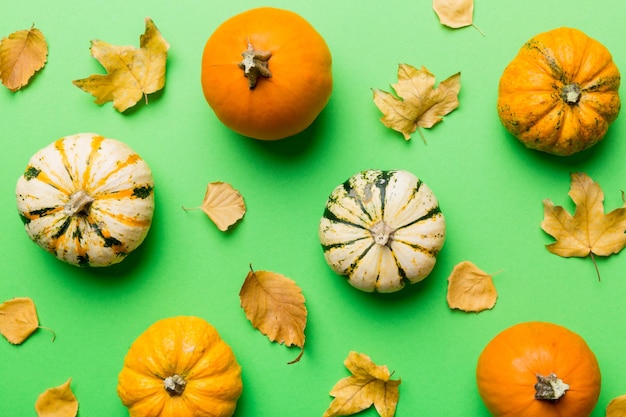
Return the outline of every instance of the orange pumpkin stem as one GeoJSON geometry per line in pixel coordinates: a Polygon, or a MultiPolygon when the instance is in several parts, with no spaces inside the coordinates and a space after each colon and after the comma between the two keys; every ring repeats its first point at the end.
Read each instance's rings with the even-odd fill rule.
{"type": "Polygon", "coordinates": [[[241,54],[244,59],[239,63],[239,67],[244,70],[244,76],[249,80],[249,88],[253,89],[256,87],[259,77],[271,78],[271,73],[268,67],[269,60],[271,57],[271,52],[255,50],[251,43],[249,42],[246,50],[241,54]]]}
{"type": "Polygon", "coordinates": [[[569,388],[570,386],[557,377],[555,373],[552,373],[547,376],[537,375],[537,382],[534,387],[536,391],[535,395],[535,399],[555,402],[565,395],[565,393],[569,388]]]}
{"type": "Polygon", "coordinates": [[[164,387],[167,392],[170,396],[181,396],[185,389],[186,382],[182,376],[175,374],[164,379],[164,387]]]}
{"type": "Polygon", "coordinates": [[[582,92],[580,86],[575,83],[564,86],[561,92],[561,97],[567,104],[574,105],[578,103],[581,97],[582,92]]]}

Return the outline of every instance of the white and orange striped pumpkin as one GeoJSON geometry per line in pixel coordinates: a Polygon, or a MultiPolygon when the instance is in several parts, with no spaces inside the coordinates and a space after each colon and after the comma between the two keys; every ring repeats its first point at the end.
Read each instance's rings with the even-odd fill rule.
{"type": "Polygon", "coordinates": [[[327,263],[338,274],[347,276],[350,285],[367,292],[394,292],[400,290],[408,283],[415,283],[424,279],[433,269],[439,252],[445,241],[445,219],[439,207],[438,201],[430,188],[410,172],[399,170],[367,170],[354,175],[341,185],[337,186],[328,199],[324,213],[319,225],[319,236],[327,263]]]}
{"type": "Polygon", "coordinates": [[[153,177],[150,169],[144,160],[127,145],[120,141],[89,133],[82,133],[61,138],[35,153],[30,160],[25,171],[18,180],[16,188],[17,206],[28,236],[41,247],[67,263],[80,266],[106,266],[120,262],[143,242],[151,225],[154,208],[153,177]]]}

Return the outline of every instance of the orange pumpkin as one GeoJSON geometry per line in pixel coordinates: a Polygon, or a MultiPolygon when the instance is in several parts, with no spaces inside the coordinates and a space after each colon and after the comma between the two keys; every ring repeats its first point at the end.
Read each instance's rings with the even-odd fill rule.
{"type": "Polygon", "coordinates": [[[497,107],[500,120],[506,129],[528,147],[556,155],[567,156],[586,149],[603,139],[610,125],[618,115],[621,105],[618,91],[620,84],[620,73],[606,47],[577,29],[559,28],[535,36],[523,45],[518,54],[505,69],[500,80],[497,107]]]}
{"type": "Polygon", "coordinates": [[[331,54],[325,40],[306,20],[294,12],[270,7],[263,7],[249,10],[228,19],[217,28],[206,43],[202,59],[201,83],[206,100],[217,116],[225,125],[242,135],[261,140],[276,140],[295,135],[310,126],[329,101],[332,89],[331,54]]]}
{"type": "Polygon", "coordinates": [[[544,322],[525,322],[513,326],[503,331],[490,341],[479,356],[476,373],[478,390],[484,403],[494,417],[586,417],[590,415],[598,400],[601,384],[600,370],[595,356],[581,336],[560,325],[544,322]]]}
{"type": "Polygon", "coordinates": [[[241,370],[230,347],[222,340],[215,328],[203,319],[192,316],[178,316],[157,321],[138,337],[131,346],[125,358],[123,367],[119,375],[117,391],[122,402],[128,409],[131,417],[229,417],[233,415],[237,401],[242,391],[241,370]]]}

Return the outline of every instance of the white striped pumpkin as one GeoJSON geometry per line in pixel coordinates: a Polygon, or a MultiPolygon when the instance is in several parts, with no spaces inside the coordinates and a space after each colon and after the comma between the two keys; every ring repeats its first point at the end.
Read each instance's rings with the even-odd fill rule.
{"type": "Polygon", "coordinates": [[[18,180],[16,188],[17,206],[28,236],[41,247],[69,264],[80,266],[106,266],[120,262],[143,242],[151,225],[154,207],[154,183],[151,170],[142,158],[123,142],[90,133],[81,133],[61,138],[35,153],[30,160],[25,171],[18,180]]]}
{"type": "Polygon", "coordinates": [[[424,279],[433,269],[439,252],[445,240],[445,219],[439,207],[437,199],[429,187],[411,173],[403,170],[367,170],[354,175],[334,190],[328,199],[324,213],[319,225],[319,236],[326,260],[332,270],[341,275],[345,275],[352,286],[367,292],[394,292],[400,290],[408,283],[415,283],[424,279]]]}

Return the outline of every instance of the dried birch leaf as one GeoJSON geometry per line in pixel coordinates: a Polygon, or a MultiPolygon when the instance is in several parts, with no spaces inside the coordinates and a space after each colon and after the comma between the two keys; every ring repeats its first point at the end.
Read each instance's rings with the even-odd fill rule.
{"type": "Polygon", "coordinates": [[[43,392],[38,398],[35,404],[35,407],[38,417],[76,417],[78,410],[78,402],[70,387],[71,377],[63,384],[57,387],[51,388],[43,392]]]}
{"type": "Polygon", "coordinates": [[[301,353],[292,363],[298,361],[303,353],[305,340],[304,330],[306,326],[307,314],[304,297],[298,285],[292,280],[280,274],[267,271],[255,271],[251,269],[246,278],[239,293],[241,305],[248,319],[254,327],[269,338],[273,342],[284,344],[289,347],[294,345],[301,348],[301,353]]]}
{"type": "Polygon", "coordinates": [[[413,132],[420,128],[429,128],[443,120],[443,117],[459,106],[458,96],[460,89],[460,73],[455,74],[443,81],[435,88],[435,76],[424,67],[419,69],[407,64],[400,64],[398,70],[398,83],[391,85],[398,97],[393,94],[376,89],[373,90],[375,104],[383,114],[381,121],[384,125],[403,134],[405,140],[409,140],[413,132]]]}
{"type": "MultiPolygon", "coordinates": [[[[245,202],[241,194],[229,184],[224,182],[212,182],[207,185],[206,193],[201,206],[194,209],[201,209],[215,224],[221,231],[225,231],[244,217],[246,210],[245,202]]],[[[191,211],[192,209],[184,208],[191,211]]]]}
{"type": "Polygon", "coordinates": [[[31,298],[24,297],[21,297],[8,300],[0,304],[0,332],[11,344],[22,344],[33,332],[39,328],[38,318],[35,305],[31,298]]]}
{"type": "Polygon", "coordinates": [[[95,102],[100,105],[113,100],[113,107],[121,113],[134,105],[143,98],[147,101],[147,96],[162,89],[165,84],[165,75],[168,44],[150,18],[145,18],[145,32],[140,38],[140,49],[129,46],[115,46],[100,40],[93,40],[91,44],[91,55],[100,62],[107,72],[106,75],[95,74],[87,78],[73,81],[74,85],[96,97],[95,102]]]}
{"type": "Polygon", "coordinates": [[[626,394],[614,398],[609,402],[607,407],[605,417],[622,417],[626,416],[626,394]]]}
{"type": "Polygon", "coordinates": [[[355,352],[350,352],[344,363],[352,375],[341,380],[330,390],[330,395],[335,397],[322,417],[346,416],[358,413],[374,405],[380,417],[393,417],[399,398],[399,387],[401,380],[391,380],[391,374],[386,366],[378,366],[366,355],[355,352]]]}
{"type": "Polygon", "coordinates": [[[437,15],[441,24],[453,28],[458,28],[473,25],[473,18],[474,0],[433,0],[433,9],[437,15]]]}
{"type": "Polygon", "coordinates": [[[47,60],[48,48],[47,43],[43,34],[39,29],[32,26],[30,30],[24,30],[16,31],[0,41],[0,79],[5,87],[14,92],[27,85],[33,75],[44,66],[47,60]]]}
{"type": "Polygon", "coordinates": [[[561,206],[555,206],[550,199],[543,200],[544,212],[544,218],[541,224],[543,230],[557,240],[545,246],[552,253],[564,257],[591,257],[600,280],[600,275],[593,255],[606,256],[620,252],[626,245],[626,200],[622,207],[615,209],[608,214],[604,214],[604,194],[600,186],[584,173],[572,173],[570,190],[568,194],[576,206],[573,216],[561,206]]]}
{"type": "Polygon", "coordinates": [[[496,302],[498,295],[493,281],[492,276],[483,271],[470,261],[463,261],[455,266],[451,274],[448,279],[447,301],[450,308],[455,309],[459,309],[468,312],[478,312],[493,308],[496,302]]]}

